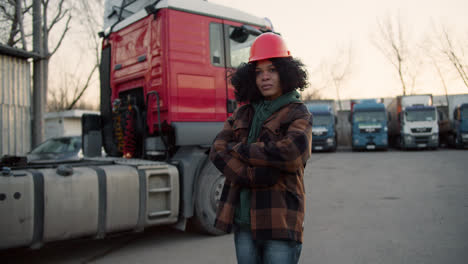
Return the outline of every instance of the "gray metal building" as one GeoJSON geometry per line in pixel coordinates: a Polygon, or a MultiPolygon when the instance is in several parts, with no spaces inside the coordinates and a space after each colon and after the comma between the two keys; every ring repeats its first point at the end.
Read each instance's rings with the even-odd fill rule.
{"type": "Polygon", "coordinates": [[[31,55],[25,52],[0,45],[0,157],[4,155],[23,155],[31,149],[31,109],[32,104],[31,100],[32,96],[31,67],[31,63],[29,59],[31,55]]]}

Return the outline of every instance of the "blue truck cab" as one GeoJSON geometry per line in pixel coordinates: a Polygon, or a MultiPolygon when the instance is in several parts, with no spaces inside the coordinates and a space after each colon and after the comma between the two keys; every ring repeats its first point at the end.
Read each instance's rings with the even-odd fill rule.
{"type": "Polygon", "coordinates": [[[312,133],[312,151],[336,151],[337,145],[337,136],[336,125],[337,119],[335,115],[334,110],[332,106],[328,104],[307,104],[308,110],[312,114],[313,118],[312,133]]]}
{"type": "Polygon", "coordinates": [[[456,148],[467,148],[468,146],[468,103],[463,103],[463,104],[456,106],[453,113],[453,126],[452,124],[454,131],[454,144],[456,148]]]}
{"type": "Polygon", "coordinates": [[[361,100],[357,102],[352,102],[351,107],[350,120],[352,128],[351,132],[352,136],[352,150],[372,150],[377,149],[386,150],[388,147],[388,129],[387,125],[388,121],[387,116],[387,112],[384,104],[378,102],[374,99],[369,99],[365,100],[361,100]]]}

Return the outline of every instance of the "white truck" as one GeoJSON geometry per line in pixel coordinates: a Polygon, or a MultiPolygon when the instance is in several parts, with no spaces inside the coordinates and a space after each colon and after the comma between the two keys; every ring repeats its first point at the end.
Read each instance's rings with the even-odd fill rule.
{"type": "Polygon", "coordinates": [[[422,149],[424,148],[437,149],[439,144],[439,138],[438,115],[437,109],[433,106],[431,94],[425,94],[423,95],[414,95],[398,96],[392,100],[387,109],[391,117],[389,127],[389,140],[391,144],[402,149],[422,149]]]}

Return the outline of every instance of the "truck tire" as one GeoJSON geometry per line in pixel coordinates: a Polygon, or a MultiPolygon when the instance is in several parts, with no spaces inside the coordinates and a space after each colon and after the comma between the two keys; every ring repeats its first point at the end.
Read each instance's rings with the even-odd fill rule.
{"type": "Polygon", "coordinates": [[[214,223],[216,215],[217,206],[224,186],[225,178],[223,174],[214,166],[210,160],[207,160],[197,180],[195,202],[195,216],[194,223],[195,227],[204,233],[212,235],[222,235],[224,232],[214,227],[214,223]]]}
{"type": "Polygon", "coordinates": [[[459,136],[457,135],[456,134],[455,143],[455,148],[458,149],[462,149],[463,147],[463,143],[461,141],[459,136]]]}
{"type": "Polygon", "coordinates": [[[405,150],[406,148],[405,144],[404,143],[403,138],[400,136],[397,137],[398,145],[400,150],[405,150]]]}
{"type": "Polygon", "coordinates": [[[338,143],[337,139],[335,136],[334,144],[330,150],[330,152],[336,152],[338,143]]]}

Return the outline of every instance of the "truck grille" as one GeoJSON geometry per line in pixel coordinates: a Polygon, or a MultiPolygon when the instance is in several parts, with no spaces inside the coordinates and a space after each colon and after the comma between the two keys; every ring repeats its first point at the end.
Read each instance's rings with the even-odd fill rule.
{"type": "Polygon", "coordinates": [[[359,129],[360,133],[380,133],[381,129],[382,128],[363,128],[359,129]]]}
{"type": "Polygon", "coordinates": [[[312,141],[314,146],[325,146],[326,140],[324,139],[313,139],[313,141],[312,141]]]}
{"type": "Polygon", "coordinates": [[[418,144],[428,144],[429,142],[429,136],[416,136],[415,139],[415,143],[418,144]]]}
{"type": "Polygon", "coordinates": [[[322,132],[323,131],[315,132],[314,131],[312,132],[313,136],[321,136],[326,135],[327,132],[324,131],[322,132]]]}
{"type": "Polygon", "coordinates": [[[432,131],[432,128],[430,127],[426,127],[428,128],[412,128],[411,131],[413,133],[428,133],[432,131]]]}

